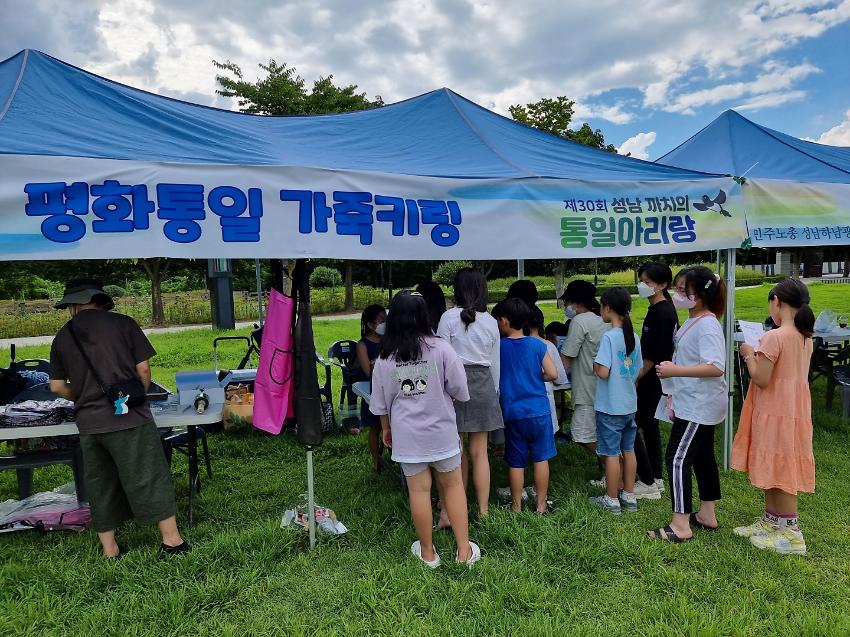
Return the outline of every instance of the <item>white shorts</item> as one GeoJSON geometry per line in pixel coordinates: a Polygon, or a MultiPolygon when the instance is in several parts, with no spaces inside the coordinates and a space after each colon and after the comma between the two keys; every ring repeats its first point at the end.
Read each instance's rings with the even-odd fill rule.
{"type": "Polygon", "coordinates": [[[432,468],[439,473],[447,473],[453,471],[461,466],[461,454],[459,453],[451,457],[445,459],[432,462],[412,463],[400,463],[402,471],[406,477],[412,477],[432,468]]]}
{"type": "Polygon", "coordinates": [[[584,444],[595,443],[597,440],[597,428],[595,407],[592,405],[576,405],[574,409],[570,426],[571,437],[574,442],[584,444]]]}

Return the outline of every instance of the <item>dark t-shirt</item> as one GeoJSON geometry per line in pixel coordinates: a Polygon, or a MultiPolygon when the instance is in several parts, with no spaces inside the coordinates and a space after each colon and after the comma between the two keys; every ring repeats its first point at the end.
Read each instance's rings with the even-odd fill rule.
{"type": "MultiPolygon", "coordinates": [[[[76,335],[104,384],[108,385],[137,376],[136,365],[153,357],[156,352],[136,322],[128,316],[97,309],[87,309],[77,314],[71,321],[76,335]]],[[[131,408],[127,415],[115,415],[112,403],[103,393],[73,339],[66,324],[55,337],[51,349],[51,378],[55,380],[66,380],[70,382],[72,393],[75,397],[76,422],[80,432],[85,434],[104,433],[134,428],[154,421],[147,404],[131,408]]]]}
{"type": "MultiPolygon", "coordinates": [[[[650,306],[644,321],[641,337],[641,350],[644,361],[650,360],[655,364],[672,359],[674,343],[673,338],[678,326],[678,316],[672,301],[666,299],[650,306]]],[[[651,418],[655,412],[661,395],[661,385],[656,373],[651,369],[639,382],[637,387],[638,397],[638,416],[647,414],[651,418]]]]}

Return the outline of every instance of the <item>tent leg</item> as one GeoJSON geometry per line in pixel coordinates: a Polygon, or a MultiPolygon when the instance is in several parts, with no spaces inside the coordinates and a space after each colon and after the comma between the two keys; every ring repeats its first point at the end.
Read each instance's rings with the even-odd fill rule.
{"type": "Polygon", "coordinates": [[[517,259],[517,280],[521,280],[525,279],[525,265],[523,259],[517,259]]]}
{"type": "Polygon", "coordinates": [[[262,329],[264,323],[263,308],[263,300],[261,276],[261,263],[258,257],[255,261],[256,286],[258,299],[258,319],[259,325],[262,329]]]}
{"type": "Polygon", "coordinates": [[[313,456],[312,447],[306,447],[307,467],[307,495],[308,517],[309,523],[308,527],[309,533],[309,545],[312,550],[315,546],[316,542],[316,521],[315,508],[314,485],[313,456]]]}
{"type": "Polygon", "coordinates": [[[728,290],[724,325],[727,347],[726,367],[725,372],[728,390],[728,400],[727,411],[723,431],[723,467],[725,471],[730,469],[732,445],[734,430],[733,420],[735,371],[735,339],[736,331],[735,308],[736,260],[736,249],[727,249],[725,256],[726,278],[728,290]]]}

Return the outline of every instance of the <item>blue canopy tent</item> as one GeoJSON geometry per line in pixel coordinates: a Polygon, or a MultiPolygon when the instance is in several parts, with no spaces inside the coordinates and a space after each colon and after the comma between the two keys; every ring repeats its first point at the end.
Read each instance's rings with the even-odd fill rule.
{"type": "Polygon", "coordinates": [[[267,117],[215,109],[155,95],[96,76],[37,51],[25,50],[0,64],[0,245],[5,258],[106,258],[122,256],[223,257],[323,257],[373,259],[499,259],[592,257],[723,248],[738,244],[745,232],[734,183],[727,177],[644,162],[576,144],[509,120],[445,88],[373,110],[327,116],[267,117]],[[730,195],[729,216],[696,210],[689,203],[723,190],[730,195]],[[126,211],[135,196],[132,223],[118,216],[113,207],[126,211]],[[101,197],[109,197],[111,218],[105,219],[101,197]],[[655,216],[649,227],[636,214],[655,216]]]}
{"type": "Polygon", "coordinates": [[[579,258],[720,249],[738,245],[747,233],[738,190],[731,177],[656,165],[579,145],[506,119],[445,88],[370,111],[311,117],[266,117],[219,110],[155,95],[110,81],[31,49],[0,62],[0,260],[153,257],[228,258],[461,259],[579,258]],[[722,193],[727,202],[723,213],[691,205],[722,193]]]}
{"type": "MultiPolygon", "coordinates": [[[[743,188],[749,237],[754,245],[760,247],[794,247],[850,244],[850,148],[824,145],[799,139],[753,122],[733,110],[727,110],[699,132],[657,160],[659,164],[671,165],[687,169],[731,174],[746,179],[743,188]]],[[[728,250],[726,263],[727,275],[734,290],[735,250],[728,250]]],[[[727,421],[724,455],[727,466],[730,460],[732,427],[727,421]]],[[[734,322],[734,297],[728,311],[727,336],[731,335],[734,322]]],[[[727,362],[727,378],[731,381],[732,357],[727,362]]],[[[729,419],[732,414],[730,397],[729,419]]]]}

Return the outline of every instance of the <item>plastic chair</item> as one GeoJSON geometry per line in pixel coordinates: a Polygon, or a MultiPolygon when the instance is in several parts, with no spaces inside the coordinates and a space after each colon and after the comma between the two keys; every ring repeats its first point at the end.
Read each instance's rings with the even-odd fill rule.
{"type": "Polygon", "coordinates": [[[340,368],[342,376],[342,382],[339,395],[339,404],[340,408],[356,415],[357,411],[357,397],[352,389],[353,384],[363,378],[357,366],[356,351],[357,342],[351,340],[341,340],[333,343],[328,350],[328,358],[332,365],[340,368]]]}

